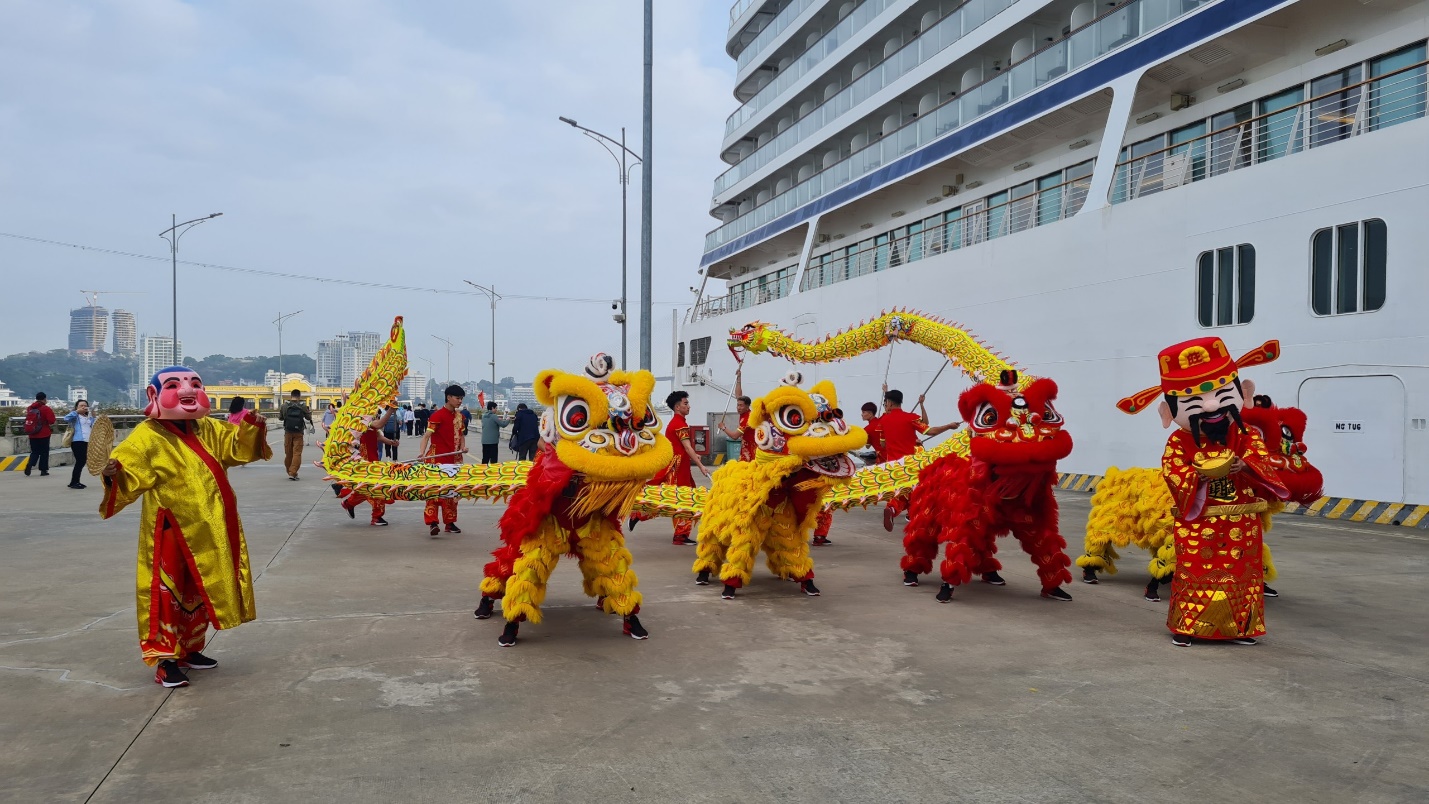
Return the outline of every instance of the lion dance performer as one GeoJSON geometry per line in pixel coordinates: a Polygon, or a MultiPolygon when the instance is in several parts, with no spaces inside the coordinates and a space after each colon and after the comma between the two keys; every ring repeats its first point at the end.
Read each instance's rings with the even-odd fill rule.
{"type": "Polygon", "coordinates": [[[1163,455],[1162,473],[1172,498],[1176,559],[1167,624],[1175,646],[1189,646],[1194,638],[1230,641],[1251,646],[1265,633],[1261,515],[1269,509],[1268,501],[1286,500],[1290,492],[1278,478],[1267,446],[1257,431],[1244,426],[1241,412],[1254,392],[1253,382],[1239,378],[1238,369],[1272,362],[1279,356],[1279,343],[1272,340],[1237,360],[1232,358],[1220,338],[1208,337],[1186,341],[1164,349],[1157,355],[1162,383],[1119,401],[1119,409],[1137,414],[1158,396],[1164,397],[1159,407],[1163,427],[1178,426],[1168,439],[1163,455]]]}
{"type": "MultiPolygon", "coordinates": [[[[693,478],[692,467],[697,467],[707,478],[711,473],[700,461],[694,447],[686,417],[690,411],[689,393],[675,390],[666,397],[666,404],[672,411],[672,418],[665,430],[665,438],[672,446],[672,459],[651,481],[652,485],[670,485],[694,489],[696,485],[693,478]]],[[[690,537],[694,529],[695,517],[681,513],[672,515],[673,529],[673,546],[693,546],[697,542],[690,537]]],[[[633,530],[637,523],[652,518],[648,514],[636,513],[629,518],[629,528],[633,530]]]]}
{"type": "Polygon", "coordinates": [[[540,622],[547,583],[562,553],[577,557],[584,579],[584,589],[602,611],[623,616],[625,634],[640,640],[648,637],[637,616],[642,598],[620,527],[649,479],[670,463],[673,451],[669,440],[660,434],[659,420],[649,400],[656,381],[649,371],[615,371],[612,358],[598,353],[580,376],[550,369],[537,375],[533,385],[538,399],[546,408],[540,420],[541,448],[526,477],[525,485],[515,492],[499,523],[503,545],[493,552],[494,560],[486,565],[476,619],[488,619],[499,596],[507,624],[497,643],[504,647],[515,646],[521,621],[540,622]]]}
{"type": "Polygon", "coordinates": [[[114,451],[103,469],[104,491],[99,513],[106,520],[142,497],[136,595],[140,646],[144,663],[156,667],[155,682],[169,688],[189,685],[184,669],[213,669],[218,662],[202,654],[208,626],[225,630],[256,618],[252,577],[235,495],[226,473],[228,468],[271,457],[264,420],[250,410],[237,425],[209,418],[210,403],[199,375],[188,367],[172,366],[159,370],[149,382],[144,419],[114,451]]]}
{"type": "Polygon", "coordinates": [[[755,431],[756,453],[754,460],[728,463],[715,472],[706,505],[693,569],[698,585],[707,585],[715,571],[725,586],[721,597],[733,600],[737,589],[749,583],[758,551],[766,552],[768,569],[778,577],[799,582],[803,593],[818,597],[808,539],[831,488],[848,481],[855,468],[846,453],[866,444],[866,433],[860,428],[850,428],[843,420],[833,383],[819,381],[807,392],[799,388],[803,375],[791,371],[780,386],[752,403],[748,422],[755,431]]]}
{"type": "Polygon", "coordinates": [[[909,522],[905,529],[904,585],[918,586],[918,575],[930,572],[940,543],[947,545],[940,569],[943,583],[935,598],[942,603],[950,602],[955,587],[967,583],[975,573],[987,584],[1003,586],[996,557],[996,536],[1011,532],[1036,565],[1044,598],[1060,601],[1073,599],[1061,586],[1071,581],[1065,540],[1058,529],[1058,510],[1053,491],[1057,479],[1056,462],[1070,454],[1073,442],[1053,404],[1058,392],[1054,380],[1037,378],[1018,391],[1020,381],[1016,370],[1004,370],[998,386],[981,383],[970,388],[959,397],[959,410],[971,433],[969,458],[949,453],[923,468],[909,501],[909,522]]]}

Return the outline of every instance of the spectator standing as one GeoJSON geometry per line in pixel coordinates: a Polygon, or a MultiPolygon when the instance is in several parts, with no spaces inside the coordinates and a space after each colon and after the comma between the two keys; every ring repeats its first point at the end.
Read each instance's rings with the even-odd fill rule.
{"type": "Polygon", "coordinates": [[[25,476],[31,476],[33,468],[38,468],[41,476],[48,476],[50,444],[50,440],[56,420],[53,410],[47,405],[47,395],[43,392],[38,392],[35,397],[36,401],[27,407],[22,427],[29,441],[30,453],[24,470],[25,476]]]}
{"type": "Polygon", "coordinates": [[[516,460],[534,460],[539,438],[539,421],[535,413],[529,409],[525,403],[519,403],[513,419],[512,430],[512,440],[515,445],[516,460]]]}
{"type": "Polygon", "coordinates": [[[284,432],[285,467],[291,480],[295,481],[299,480],[298,473],[301,465],[304,442],[303,436],[306,431],[315,429],[311,414],[306,404],[302,400],[300,391],[293,390],[288,401],[283,408],[282,417],[284,432]]]}
{"type": "MultiPolygon", "coordinates": [[[[460,426],[459,411],[466,392],[461,386],[453,384],[447,387],[445,394],[445,404],[431,413],[428,423],[429,427],[420,445],[418,459],[437,464],[460,464],[466,448],[460,426]]],[[[431,537],[439,534],[438,517],[439,511],[447,533],[461,533],[457,525],[457,500],[453,498],[427,499],[424,511],[424,523],[429,526],[431,537]]]]}
{"type": "Polygon", "coordinates": [[[382,443],[382,450],[387,458],[394,462],[398,460],[398,449],[400,442],[402,428],[400,418],[395,409],[389,406],[386,410],[382,432],[383,438],[382,443]]]}
{"type": "Polygon", "coordinates": [[[322,422],[324,430],[324,439],[326,435],[330,431],[335,421],[337,409],[335,404],[329,403],[327,406],[322,418],[322,422]]]}
{"type": "Polygon", "coordinates": [[[414,415],[411,404],[409,403],[401,407],[400,413],[402,422],[407,436],[414,436],[414,415]]]}
{"type": "Polygon", "coordinates": [[[87,487],[80,482],[80,471],[86,466],[90,434],[96,417],[91,414],[89,406],[86,400],[81,399],[76,402],[74,410],[64,416],[71,429],[70,445],[74,461],[71,480],[68,487],[72,489],[83,489],[87,487]]]}
{"type": "Polygon", "coordinates": [[[459,411],[461,417],[460,426],[461,435],[465,438],[469,432],[471,417],[471,413],[468,407],[462,406],[459,411]]]}
{"type": "Polygon", "coordinates": [[[414,430],[415,435],[426,435],[431,412],[427,407],[426,403],[418,403],[417,409],[414,412],[415,425],[414,430]]]}
{"type": "Polygon", "coordinates": [[[246,408],[247,398],[240,396],[232,398],[229,407],[229,412],[227,420],[230,424],[237,424],[244,419],[246,412],[246,408]]]}
{"type": "Polygon", "coordinates": [[[499,464],[499,447],[502,429],[511,424],[511,420],[505,420],[496,412],[497,406],[495,402],[487,402],[486,411],[481,420],[482,430],[482,464],[499,464]]]}

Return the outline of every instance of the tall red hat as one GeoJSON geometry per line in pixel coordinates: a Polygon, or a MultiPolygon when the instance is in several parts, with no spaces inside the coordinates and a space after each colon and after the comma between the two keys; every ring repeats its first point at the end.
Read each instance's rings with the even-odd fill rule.
{"type": "Polygon", "coordinates": [[[1279,344],[1277,340],[1271,340],[1237,359],[1232,359],[1223,341],[1217,337],[1203,337],[1182,342],[1162,350],[1158,356],[1161,384],[1141,391],[1119,401],[1116,407],[1129,414],[1139,413],[1162,395],[1175,396],[1190,396],[1214,390],[1237,379],[1238,369],[1272,362],[1279,357],[1279,344]]]}

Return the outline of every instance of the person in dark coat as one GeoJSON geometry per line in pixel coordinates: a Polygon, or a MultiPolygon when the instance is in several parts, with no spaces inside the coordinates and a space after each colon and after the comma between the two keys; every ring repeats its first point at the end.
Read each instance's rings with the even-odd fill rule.
{"type": "Polygon", "coordinates": [[[515,444],[517,460],[534,460],[539,438],[539,425],[538,418],[534,412],[529,409],[525,403],[519,403],[513,420],[511,441],[515,444]]]}

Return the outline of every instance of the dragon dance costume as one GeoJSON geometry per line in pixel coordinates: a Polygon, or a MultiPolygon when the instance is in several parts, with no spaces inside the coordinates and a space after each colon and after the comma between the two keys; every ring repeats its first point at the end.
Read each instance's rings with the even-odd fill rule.
{"type": "Polygon", "coordinates": [[[226,469],[272,456],[264,420],[250,411],[238,425],[207,418],[210,403],[197,373],[176,365],[156,372],[148,388],[147,416],[111,454],[112,469],[106,469],[100,515],[106,520],[142,498],[137,567],[136,606],[141,653],[146,665],[160,665],[155,681],[166,686],[186,686],[182,667],[205,668],[216,665],[201,654],[208,628],[229,629],[256,618],[252,577],[236,499],[226,469]]]}
{"type": "Polygon", "coordinates": [[[1287,499],[1289,492],[1276,476],[1276,467],[1260,433],[1243,425],[1241,411],[1255,390],[1251,381],[1239,379],[1238,369],[1272,362],[1279,354],[1279,344],[1273,340],[1236,361],[1219,338],[1209,337],[1178,343],[1158,353],[1161,384],[1121,400],[1117,406],[1127,413],[1138,413],[1160,395],[1163,425],[1179,427],[1168,439],[1162,458],[1162,472],[1172,499],[1176,560],[1167,625],[1176,646],[1190,645],[1191,637],[1251,644],[1265,632],[1261,516],[1269,510],[1269,502],[1287,499]]]}

